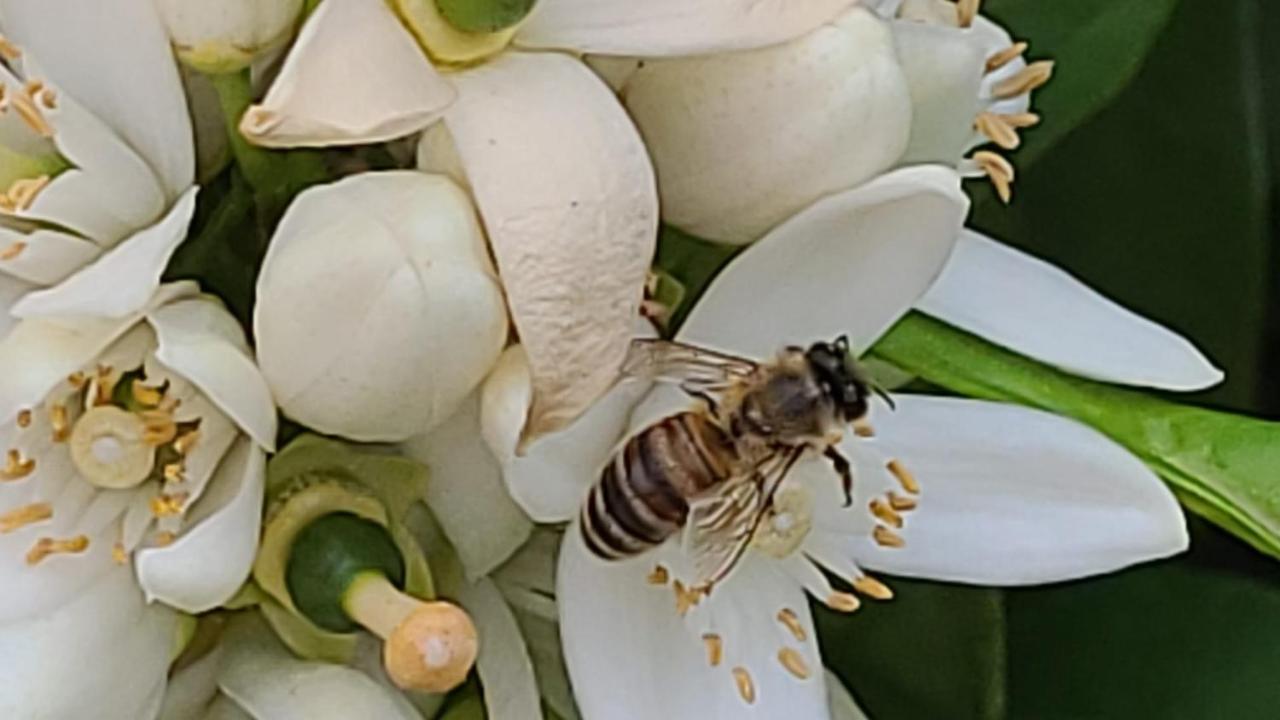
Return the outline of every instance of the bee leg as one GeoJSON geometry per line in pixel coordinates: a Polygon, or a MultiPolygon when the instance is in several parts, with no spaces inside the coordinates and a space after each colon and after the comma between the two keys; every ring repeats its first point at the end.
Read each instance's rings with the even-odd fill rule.
{"type": "Polygon", "coordinates": [[[852,506],[853,477],[851,464],[834,445],[826,447],[823,454],[830,462],[835,470],[840,476],[845,499],[844,507],[852,506]]]}

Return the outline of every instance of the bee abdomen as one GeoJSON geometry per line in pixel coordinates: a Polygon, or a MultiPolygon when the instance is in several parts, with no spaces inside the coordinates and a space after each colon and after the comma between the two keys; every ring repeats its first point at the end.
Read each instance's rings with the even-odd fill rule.
{"type": "Polygon", "coordinates": [[[714,442],[727,441],[721,432],[699,415],[684,413],[661,420],[633,437],[613,456],[590,493],[582,510],[581,527],[584,540],[593,554],[605,559],[618,559],[633,556],[660,544],[682,527],[688,514],[687,498],[719,482],[724,472],[707,449],[708,434],[714,442]]]}

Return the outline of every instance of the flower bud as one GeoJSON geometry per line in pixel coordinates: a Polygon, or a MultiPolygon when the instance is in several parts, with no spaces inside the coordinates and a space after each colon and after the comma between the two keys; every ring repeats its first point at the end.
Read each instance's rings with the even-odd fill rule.
{"type": "Polygon", "coordinates": [[[157,6],[180,59],[193,68],[206,73],[236,72],[246,67],[265,52],[284,42],[292,32],[303,5],[303,0],[157,0],[157,6]]]}
{"type": "Polygon", "coordinates": [[[839,19],[791,42],[755,50],[647,61],[627,78],[620,92],[645,140],[656,165],[663,216],[667,222],[698,236],[730,243],[748,243],[819,198],[857,185],[894,165],[907,144],[911,122],[911,100],[887,24],[865,8],[856,7],[839,19]]]}
{"type": "Polygon", "coordinates": [[[483,234],[467,195],[447,178],[408,171],[361,174],[302,193],[291,206],[276,231],[259,279],[255,323],[261,368],[284,413],[319,431],[364,441],[397,441],[427,431],[452,414],[486,375],[507,340],[507,316],[501,289],[488,256],[483,234]]]}

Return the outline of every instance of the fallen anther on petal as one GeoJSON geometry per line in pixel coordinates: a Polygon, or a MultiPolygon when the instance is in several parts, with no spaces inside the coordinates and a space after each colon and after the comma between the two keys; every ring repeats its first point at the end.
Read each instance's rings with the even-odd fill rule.
{"type": "Polygon", "coordinates": [[[154,540],[154,545],[157,547],[164,547],[172,544],[176,539],[176,533],[167,530],[156,533],[154,540]]]}
{"type": "Polygon", "coordinates": [[[128,561],[128,555],[124,546],[121,542],[117,542],[113,545],[112,552],[112,561],[119,565],[125,565],[128,561]]]}
{"type": "Polygon", "coordinates": [[[895,528],[902,528],[904,523],[903,518],[886,502],[878,498],[870,500],[869,507],[872,514],[877,518],[889,525],[895,528]]]}
{"type": "Polygon", "coordinates": [[[734,667],[732,672],[739,694],[746,703],[753,704],[755,700],[756,695],[754,683],[750,674],[745,668],[741,666],[734,667]]]}
{"type": "Polygon", "coordinates": [[[966,28],[970,27],[977,16],[980,9],[981,0],[957,0],[956,11],[957,9],[957,20],[959,27],[966,28]]]}
{"type": "Polygon", "coordinates": [[[999,116],[1011,127],[1017,129],[1023,129],[1033,127],[1041,122],[1041,116],[1033,112],[1022,112],[1024,113],[1004,114],[999,116]]]}
{"type": "Polygon", "coordinates": [[[810,670],[802,655],[796,649],[784,647],[779,650],[777,657],[782,666],[795,677],[801,680],[806,679],[810,676],[810,670]]]}
{"type": "Polygon", "coordinates": [[[34,459],[24,459],[18,449],[10,449],[6,456],[6,460],[4,469],[0,471],[0,480],[9,481],[21,479],[29,475],[34,471],[36,463],[34,459]]]}
{"type": "Polygon", "coordinates": [[[52,430],[52,440],[59,443],[64,442],[69,438],[71,429],[66,406],[61,404],[56,404],[51,407],[50,412],[50,423],[52,430]]]}
{"type": "Polygon", "coordinates": [[[888,462],[886,466],[887,470],[896,478],[904,490],[913,495],[918,495],[921,491],[920,487],[914,477],[899,460],[893,459],[888,462]]]}
{"type": "Polygon", "coordinates": [[[677,580],[673,582],[673,589],[676,599],[676,605],[677,613],[681,616],[685,615],[700,602],[703,592],[697,588],[687,588],[681,581],[677,580]]]}
{"type": "Polygon", "coordinates": [[[898,495],[896,493],[890,492],[888,496],[889,505],[896,511],[903,512],[914,510],[918,505],[917,499],[898,495]]]}
{"type": "Polygon", "coordinates": [[[1027,42],[1023,41],[1019,41],[1009,47],[997,52],[989,57],[986,62],[985,70],[988,74],[1004,66],[1024,53],[1029,47],[1027,42]]]}
{"type": "Polygon", "coordinates": [[[50,519],[53,515],[53,509],[51,504],[46,502],[38,502],[23,506],[7,512],[0,514],[0,534],[6,534],[35,523],[50,519]]]}
{"type": "Polygon", "coordinates": [[[84,552],[89,547],[89,538],[83,534],[68,539],[40,538],[31,548],[28,552],[25,559],[28,565],[36,565],[51,555],[58,554],[76,554],[84,552]]]}
{"type": "Polygon", "coordinates": [[[651,572],[647,575],[646,579],[649,584],[660,586],[665,586],[670,580],[669,574],[666,568],[661,565],[655,565],[651,572]]]}
{"type": "Polygon", "coordinates": [[[13,211],[24,211],[30,208],[38,194],[48,185],[51,179],[47,174],[36,177],[17,180],[12,183],[6,194],[13,211]]]}
{"type": "MultiPolygon", "coordinates": [[[[0,251],[0,260],[7,261],[17,258],[27,247],[27,243],[20,241],[15,241],[0,251]]],[[[14,209],[17,209],[15,204],[14,209]]]]}
{"type": "Polygon", "coordinates": [[[857,597],[852,594],[844,592],[837,591],[830,594],[825,601],[826,605],[832,609],[841,612],[850,613],[859,609],[861,603],[857,597]]]}
{"type": "Polygon", "coordinates": [[[719,666],[723,659],[723,643],[722,639],[718,634],[712,633],[707,633],[702,635],[702,639],[706,647],[708,664],[713,667],[719,666]]]}
{"type": "Polygon", "coordinates": [[[1012,185],[1014,178],[1014,169],[1008,160],[994,152],[986,151],[977,151],[972,155],[972,159],[990,180],[995,188],[1000,199],[1006,204],[1012,199],[1012,185]]]}
{"type": "Polygon", "coordinates": [[[893,592],[889,587],[880,581],[868,575],[864,575],[851,581],[851,583],[855,590],[873,599],[880,600],[889,600],[893,598],[893,592]]]}
{"type": "Polygon", "coordinates": [[[788,629],[798,642],[803,642],[807,639],[807,634],[798,617],[794,610],[788,608],[784,608],[777,613],[777,620],[788,629]]]}
{"type": "Polygon", "coordinates": [[[16,423],[18,427],[24,429],[30,426],[33,419],[33,412],[29,409],[21,409],[16,417],[16,423]]]}
{"type": "Polygon", "coordinates": [[[1020,144],[1020,139],[1015,129],[1005,121],[1003,116],[988,112],[982,112],[976,117],[974,125],[976,130],[1002,148],[1008,150],[1016,149],[1020,144]]]}
{"type": "Polygon", "coordinates": [[[0,57],[6,61],[14,61],[20,58],[22,54],[20,49],[14,44],[6,38],[0,35],[0,57]]]}
{"type": "Polygon", "coordinates": [[[1052,76],[1054,67],[1054,62],[1050,60],[1032,62],[1016,74],[1001,81],[992,88],[992,95],[998,99],[1008,99],[1017,97],[1035,90],[1048,82],[1052,76]]]}
{"type": "Polygon", "coordinates": [[[905,542],[902,537],[898,535],[888,528],[882,525],[877,525],[874,529],[872,535],[876,543],[884,547],[893,548],[900,548],[905,546],[905,542]]]}

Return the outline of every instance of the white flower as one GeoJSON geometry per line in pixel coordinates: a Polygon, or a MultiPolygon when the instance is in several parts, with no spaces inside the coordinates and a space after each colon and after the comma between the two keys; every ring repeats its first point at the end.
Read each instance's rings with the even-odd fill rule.
{"type": "MultiPolygon", "coordinates": [[[[733,574],[682,616],[675,609],[681,593],[663,579],[688,578],[689,564],[678,538],[636,559],[606,564],[587,551],[574,522],[561,549],[557,593],[566,658],[580,709],[587,720],[638,717],[828,717],[829,707],[806,594],[839,610],[852,611],[866,598],[885,601],[893,593],[866,570],[987,585],[1042,583],[1100,573],[1178,552],[1188,543],[1182,515],[1170,492],[1141,462],[1096,432],[1069,420],[1009,405],[944,398],[898,395],[894,412],[878,401],[871,414],[875,438],[846,438],[840,448],[855,464],[855,503],[845,509],[836,475],[822,459],[804,461],[789,474],[772,515],[733,574]],[[823,571],[840,580],[834,587],[823,571]]],[[[857,189],[831,196],[791,218],[738,257],[717,277],[690,315],[677,339],[750,357],[767,358],[784,344],[805,344],[847,333],[854,348],[865,349],[916,301],[944,265],[967,206],[954,171],[923,165],[887,174],[857,189]]],[[[557,519],[576,517],[579,505],[566,483],[578,483],[578,500],[594,478],[569,466],[588,466],[602,446],[583,443],[581,461],[533,475],[513,475],[516,498],[547,492],[563,500],[557,519]]],[[[682,394],[666,387],[653,393],[632,416],[633,430],[690,402],[682,394]]]]}
{"type": "Polygon", "coordinates": [[[163,285],[154,298],[119,318],[94,312],[102,298],[67,292],[53,297],[65,314],[27,316],[0,345],[0,444],[7,449],[0,485],[0,581],[7,590],[0,602],[0,661],[12,674],[0,691],[0,715],[19,717],[147,717],[158,698],[173,641],[174,609],[195,613],[214,608],[230,597],[247,577],[257,543],[263,488],[264,449],[273,446],[275,411],[236,322],[217,301],[195,293],[193,284],[163,285]]]}
{"type": "Polygon", "coordinates": [[[398,441],[429,430],[455,412],[492,366],[507,339],[507,318],[502,293],[486,251],[483,234],[467,195],[447,178],[411,171],[365,173],[305,191],[291,204],[274,235],[259,278],[254,322],[261,368],[283,412],[319,431],[361,440],[398,441]]]}
{"type": "Polygon", "coordinates": [[[154,0],[180,58],[187,64],[204,72],[233,72],[247,67],[257,58],[284,42],[292,32],[303,6],[302,0],[154,0]]]}

